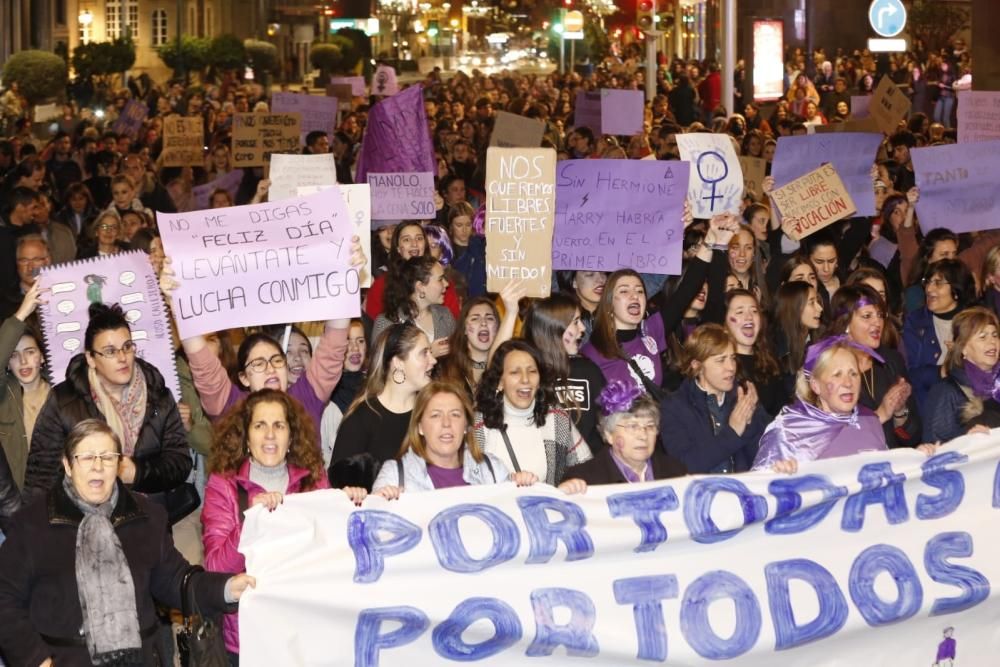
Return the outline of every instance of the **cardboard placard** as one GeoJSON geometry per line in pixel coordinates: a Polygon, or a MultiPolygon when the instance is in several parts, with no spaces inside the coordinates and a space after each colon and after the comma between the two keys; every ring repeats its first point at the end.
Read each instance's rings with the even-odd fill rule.
{"type": "Polygon", "coordinates": [[[958,92],[957,118],[959,143],[969,143],[1000,139],[1000,92],[994,91],[978,91],[964,90],[958,92]]]}
{"type": "Polygon", "coordinates": [[[49,103],[51,104],[37,105],[34,107],[33,122],[37,123],[41,123],[49,121],[59,117],[62,115],[62,106],[56,103],[49,103]]]}
{"type": "Polygon", "coordinates": [[[204,125],[202,117],[185,117],[173,115],[163,119],[163,149],[161,153],[162,164],[167,167],[204,166],[204,125]]]}
{"type": "Polygon", "coordinates": [[[770,193],[773,201],[780,215],[784,233],[793,240],[799,240],[839,220],[849,217],[858,210],[832,164],[825,164],[815,170],[770,193]]]}
{"type": "Polygon", "coordinates": [[[689,167],[686,163],[673,161],[610,160],[568,160],[558,163],[557,170],[556,211],[552,258],[552,270],[592,270],[608,272],[627,267],[647,274],[680,274],[683,236],[683,211],[688,189],[689,167]]]}
{"type": "Polygon", "coordinates": [[[497,111],[490,139],[490,146],[507,147],[527,147],[531,148],[540,146],[545,131],[545,123],[538,119],[534,119],[503,111],[497,111]]]}
{"type": "Polygon", "coordinates": [[[299,113],[237,113],[233,115],[232,152],[234,166],[245,167],[264,166],[272,153],[292,152],[297,153],[300,149],[301,118],[299,113]]]}
{"type": "Polygon", "coordinates": [[[688,196],[695,218],[709,219],[718,214],[726,212],[740,214],[744,184],[741,166],[729,135],[705,133],[676,134],[681,159],[690,164],[690,178],[688,186],[688,196]]]}
{"type": "Polygon", "coordinates": [[[911,106],[911,101],[891,80],[888,76],[883,76],[876,88],[869,107],[869,113],[876,122],[880,130],[885,134],[890,135],[896,132],[900,122],[907,117],[911,106]]]}
{"type": "Polygon", "coordinates": [[[751,194],[756,200],[760,200],[763,196],[762,183],[766,175],[766,171],[767,163],[765,159],[748,156],[740,156],[739,160],[743,174],[744,184],[745,190],[751,194]]]}
{"type": "Polygon", "coordinates": [[[492,147],[488,149],[486,174],[487,196],[485,225],[487,244],[487,291],[498,292],[512,279],[523,279],[529,297],[548,297],[551,291],[551,264],[555,206],[555,178],[556,152],[550,148],[508,148],[492,147]]]}
{"type": "Polygon", "coordinates": [[[437,213],[434,198],[435,193],[433,172],[401,173],[384,173],[368,172],[367,177],[372,197],[371,216],[372,220],[427,220],[434,219],[437,213]]]}
{"type": "Polygon", "coordinates": [[[814,134],[839,133],[880,133],[878,125],[874,119],[870,116],[856,120],[850,120],[842,122],[830,122],[825,125],[817,125],[812,128],[814,134]]]}
{"type": "Polygon", "coordinates": [[[332,97],[320,96],[292,93],[279,93],[272,94],[271,109],[272,113],[285,113],[296,112],[301,114],[300,139],[303,146],[305,145],[306,137],[311,131],[321,131],[326,133],[331,139],[336,127],[338,108],[338,101],[332,97]]]}
{"type": "Polygon", "coordinates": [[[882,135],[873,133],[840,133],[808,136],[792,136],[779,138],[772,167],[772,175],[775,180],[775,187],[780,188],[825,163],[833,164],[839,176],[847,187],[860,215],[875,215],[874,189],[870,172],[883,139],[882,135]]]}

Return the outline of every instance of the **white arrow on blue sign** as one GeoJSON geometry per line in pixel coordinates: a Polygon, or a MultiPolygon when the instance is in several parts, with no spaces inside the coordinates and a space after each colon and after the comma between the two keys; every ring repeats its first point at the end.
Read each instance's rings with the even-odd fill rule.
{"type": "Polygon", "coordinates": [[[870,5],[868,15],[871,26],[878,35],[888,38],[897,36],[902,32],[905,26],[907,17],[906,9],[901,0],[873,0],[870,5]]]}

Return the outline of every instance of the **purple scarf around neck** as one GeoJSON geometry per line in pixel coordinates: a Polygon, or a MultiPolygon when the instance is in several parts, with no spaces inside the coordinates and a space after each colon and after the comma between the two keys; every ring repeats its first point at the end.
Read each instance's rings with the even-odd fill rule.
{"type": "Polygon", "coordinates": [[[973,393],[977,398],[986,399],[991,397],[996,400],[1000,400],[1000,382],[998,382],[998,373],[1000,373],[1000,364],[996,365],[991,371],[985,371],[967,360],[962,364],[970,387],[973,393]]]}

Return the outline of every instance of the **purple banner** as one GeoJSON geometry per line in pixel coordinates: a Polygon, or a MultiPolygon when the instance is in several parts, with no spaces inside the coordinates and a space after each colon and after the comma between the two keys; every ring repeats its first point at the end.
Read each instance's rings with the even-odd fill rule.
{"type": "Polygon", "coordinates": [[[432,172],[404,173],[379,173],[369,172],[366,177],[371,189],[371,220],[427,220],[434,219],[437,213],[434,200],[434,180],[432,172]]]}
{"type": "Polygon", "coordinates": [[[314,131],[321,131],[326,133],[331,139],[336,127],[336,122],[338,110],[338,100],[333,97],[278,92],[272,95],[271,111],[275,113],[296,112],[301,116],[300,137],[303,147],[308,133],[314,131]]]}
{"type": "Polygon", "coordinates": [[[356,182],[367,182],[368,172],[385,173],[434,172],[436,167],[430,133],[425,112],[421,85],[416,85],[377,103],[370,112],[357,165],[356,182]]]}
{"type": "Polygon", "coordinates": [[[350,240],[355,231],[343,198],[335,186],[312,195],[261,204],[178,214],[158,214],[163,242],[180,284],[173,296],[173,311],[181,339],[234,327],[272,324],[306,319],[317,320],[354,317],[360,314],[360,276],[350,265],[350,240]]]}
{"type": "Polygon", "coordinates": [[[687,194],[690,171],[690,163],[674,161],[601,160],[571,160],[558,163],[556,179],[556,210],[552,257],[552,269],[613,271],[620,268],[628,268],[647,273],[676,275],[680,273],[683,235],[683,208],[687,194]]]}
{"type": "Polygon", "coordinates": [[[644,113],[644,95],[642,91],[634,90],[601,89],[601,133],[608,135],[625,135],[630,136],[641,133],[643,129],[644,113]]]}
{"type": "Polygon", "coordinates": [[[815,135],[793,136],[779,138],[772,168],[772,175],[775,181],[774,190],[779,188],[827,163],[832,163],[858,209],[856,216],[875,216],[874,190],[870,173],[883,137],[874,133],[826,133],[815,135]]]}
{"type": "Polygon", "coordinates": [[[49,297],[39,308],[48,355],[48,364],[54,384],[63,381],[68,363],[77,354],[84,352],[84,335],[89,321],[88,310],[91,303],[120,304],[130,325],[132,339],[137,347],[137,355],[158,369],[177,401],[182,400],[175,365],[171,330],[155,273],[146,253],[137,250],[123,253],[62,264],[42,269],[38,278],[41,288],[48,291],[49,297]]]}
{"type": "Polygon", "coordinates": [[[858,120],[870,117],[870,113],[869,109],[872,98],[871,94],[861,96],[851,96],[850,107],[850,114],[852,119],[858,120]]]}
{"type": "Polygon", "coordinates": [[[133,139],[137,139],[140,130],[148,114],[148,108],[144,103],[134,100],[129,100],[112,127],[112,131],[118,134],[124,134],[129,136],[133,139]]]}
{"type": "Polygon", "coordinates": [[[956,144],[912,149],[911,153],[917,185],[920,195],[916,208],[920,226],[925,234],[933,228],[944,227],[957,233],[988,230],[1000,228],[1000,179],[996,176],[1000,170],[1000,140],[956,144]]]}
{"type": "Polygon", "coordinates": [[[192,188],[192,192],[193,202],[195,210],[203,210],[209,208],[211,195],[216,189],[225,189],[229,194],[235,203],[238,190],[243,178],[243,169],[235,169],[210,182],[200,186],[196,186],[192,188]]]}
{"type": "Polygon", "coordinates": [[[576,96],[576,100],[574,110],[574,127],[588,127],[594,132],[595,136],[602,134],[602,100],[600,92],[587,92],[579,89],[576,96]]]}

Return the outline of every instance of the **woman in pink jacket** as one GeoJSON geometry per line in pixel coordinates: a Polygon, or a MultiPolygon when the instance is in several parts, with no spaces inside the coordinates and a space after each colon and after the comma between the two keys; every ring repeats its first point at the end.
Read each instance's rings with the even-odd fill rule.
{"type": "MultiPolygon", "coordinates": [[[[273,512],[282,502],[284,495],[329,487],[312,421],[301,405],[287,393],[274,389],[261,389],[244,398],[217,424],[202,514],[205,566],[208,571],[244,571],[244,556],[238,552],[244,510],[259,504],[273,512]]],[[[224,619],[224,639],[234,665],[238,664],[239,638],[237,614],[229,614],[224,619]]],[[[365,489],[345,488],[345,492],[358,504],[365,496],[365,489]]]]}

